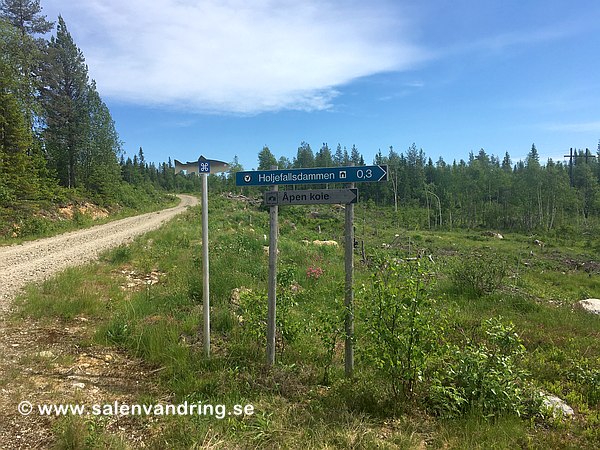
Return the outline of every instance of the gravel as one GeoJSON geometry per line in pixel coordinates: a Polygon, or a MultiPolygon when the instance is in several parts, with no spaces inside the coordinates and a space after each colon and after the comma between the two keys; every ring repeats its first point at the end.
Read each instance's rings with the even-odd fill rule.
{"type": "Polygon", "coordinates": [[[85,229],[8,247],[0,247],[0,312],[3,313],[9,310],[11,301],[21,288],[28,283],[41,281],[68,267],[87,263],[97,258],[99,254],[109,249],[131,241],[137,236],[157,228],[175,216],[185,211],[188,207],[196,205],[199,201],[196,197],[185,195],[180,195],[181,202],[178,206],[164,210],[132,217],[85,229]]]}

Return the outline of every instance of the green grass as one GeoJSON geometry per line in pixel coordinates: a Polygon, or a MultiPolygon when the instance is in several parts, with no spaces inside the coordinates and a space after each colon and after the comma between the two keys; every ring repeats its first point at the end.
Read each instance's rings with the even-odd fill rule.
{"type": "Polygon", "coordinates": [[[309,208],[320,212],[317,218],[308,218],[308,207],[281,208],[280,273],[286,273],[286,286],[279,286],[282,295],[294,285],[285,313],[295,331],[287,341],[278,340],[277,364],[269,370],[265,366],[265,345],[258,322],[259,335],[252,334],[251,315],[239,320],[240,309],[230,301],[232,289],[244,287],[251,291],[246,307],[264,308],[258,303],[266,291],[268,263],[264,250],[264,235],[269,235],[267,211],[211,197],[210,214],[212,357],[207,361],[202,352],[202,294],[199,208],[194,208],[160,229],[137,239],[133,244],[110,251],[98,265],[72,269],[38,287],[30,288],[21,301],[20,316],[58,317],[67,322],[78,315],[96,319],[95,345],[119,346],[157,366],[162,389],[173,395],[174,402],[197,401],[228,404],[253,404],[257,414],[242,418],[181,417],[164,419],[163,432],[148,444],[153,448],[419,448],[425,445],[443,448],[597,448],[600,441],[599,427],[600,395],[600,318],[572,308],[574,303],[586,296],[600,296],[599,275],[568,266],[565,260],[594,258],[589,241],[546,239],[546,248],[534,247],[529,236],[507,234],[502,241],[473,231],[428,231],[400,228],[389,210],[378,213],[357,205],[357,239],[365,241],[368,263],[356,262],[357,309],[371,300],[360,295],[362,284],[368,287],[375,253],[402,258],[432,254],[434,276],[433,296],[447,321],[445,339],[458,345],[467,337],[480,337],[482,323],[493,316],[512,323],[526,348],[520,367],[530,373],[529,379],[537,388],[561,396],[577,410],[576,420],[552,421],[535,414],[522,417],[504,414],[486,418],[475,410],[454,419],[442,419],[429,410],[424,390],[411,399],[391,399],[386,383],[365,353],[369,338],[361,314],[356,314],[356,377],[351,383],[344,379],[342,338],[338,336],[333,355],[326,351],[324,325],[332,325],[343,296],[343,250],[302,245],[302,239],[335,239],[343,243],[343,211],[327,207],[309,208]],[[507,263],[507,272],[491,292],[475,292],[458,285],[451,275],[457,260],[480,254],[496,255],[507,263]],[[142,273],[158,270],[164,273],[158,285],[129,293],[118,288],[119,271],[124,268],[142,273]],[[308,267],[320,267],[324,273],[317,279],[307,276],[308,267]],[[326,386],[321,383],[328,366],[329,378],[326,386]]]}

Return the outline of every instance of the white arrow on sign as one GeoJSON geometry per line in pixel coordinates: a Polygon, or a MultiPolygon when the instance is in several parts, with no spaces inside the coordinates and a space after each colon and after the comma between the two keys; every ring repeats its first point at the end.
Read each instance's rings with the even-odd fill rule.
{"type": "Polygon", "coordinates": [[[353,188],[347,189],[332,189],[310,190],[271,191],[264,192],[264,202],[266,206],[285,205],[298,205],[321,204],[343,204],[356,203],[358,198],[358,189],[353,188]]]}

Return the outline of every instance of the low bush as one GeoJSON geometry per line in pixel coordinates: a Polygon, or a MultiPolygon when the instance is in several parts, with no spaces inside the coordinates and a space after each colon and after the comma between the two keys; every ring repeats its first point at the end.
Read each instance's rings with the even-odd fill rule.
{"type": "Polygon", "coordinates": [[[500,287],[508,275],[508,263],[500,256],[494,253],[481,252],[481,253],[463,256],[455,260],[450,269],[450,278],[455,287],[460,293],[480,296],[493,293],[500,287]]]}

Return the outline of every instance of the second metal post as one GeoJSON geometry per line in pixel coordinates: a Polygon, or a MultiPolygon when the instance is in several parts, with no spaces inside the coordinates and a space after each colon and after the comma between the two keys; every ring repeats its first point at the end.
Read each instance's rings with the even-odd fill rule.
{"type": "Polygon", "coordinates": [[[208,230],[208,181],[207,183],[208,174],[204,173],[202,175],[202,209],[201,213],[202,217],[202,254],[203,276],[203,321],[204,325],[203,329],[204,345],[204,350],[206,357],[210,356],[210,300],[209,296],[210,292],[209,285],[209,253],[208,230]]]}

